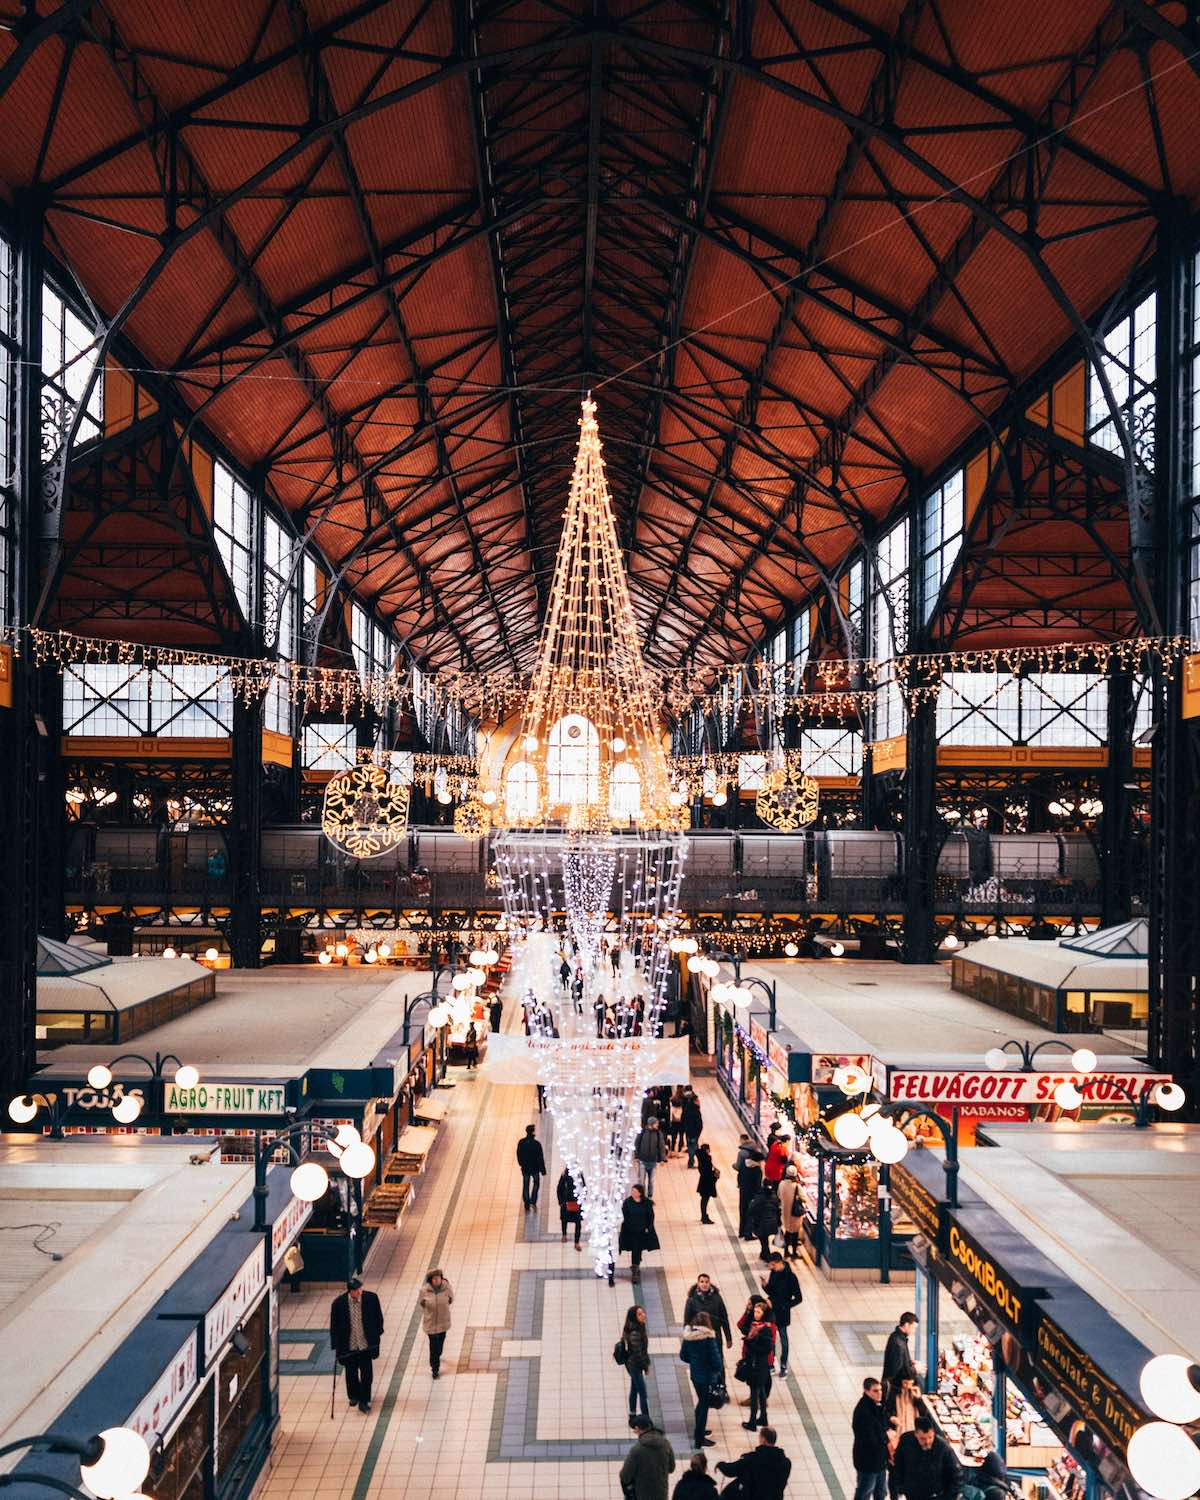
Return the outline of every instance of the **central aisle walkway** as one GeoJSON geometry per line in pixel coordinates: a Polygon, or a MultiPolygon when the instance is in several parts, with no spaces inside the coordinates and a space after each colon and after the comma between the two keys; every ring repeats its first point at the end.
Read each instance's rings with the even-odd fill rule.
{"type": "MultiPolygon", "coordinates": [[[[364,1279],[381,1297],[386,1325],[370,1414],[349,1407],[340,1380],[330,1416],[333,1363],[327,1336],[330,1290],[294,1295],[282,1290],[281,1419],[273,1466],[261,1492],[272,1500],[366,1500],[573,1497],[619,1500],[618,1465],[632,1438],[627,1425],[627,1378],[611,1357],[626,1311],[634,1300],[645,1302],[651,1333],[650,1411],[676,1448],[676,1480],[690,1455],[691,1389],[677,1356],[683,1300],[698,1271],[711,1273],[736,1320],[761,1273],[757,1247],[736,1240],[736,1187],[731,1169],[737,1138],[736,1118],[714,1080],[698,1079],[707,1139],[722,1173],[714,1227],[700,1226],[694,1174],[679,1155],[660,1168],[656,1184],[657,1225],[663,1251],[646,1259],[640,1288],[631,1287],[626,1255],[614,1290],[593,1276],[589,1256],[561,1240],[554,1188],[560,1169],[549,1115],[538,1116],[533,1088],[492,1086],[462,1069],[453,1069],[448,1116],[414,1207],[398,1232],[382,1231],[369,1257],[364,1279]],[[417,1302],[421,1279],[439,1265],[454,1287],[453,1321],[438,1383],[431,1380],[417,1302]],[[529,1121],[537,1121],[549,1168],[537,1214],[523,1213],[515,1144],[529,1121]]],[[[911,1287],[829,1282],[798,1264],[805,1300],[792,1319],[791,1375],[774,1383],[769,1415],[793,1464],[788,1500],[850,1500],[849,1413],[866,1373],[878,1373],[885,1335],[912,1298],[911,1287]]],[[[742,1430],[745,1388],[730,1380],[731,1403],[711,1418],[710,1465],[746,1450],[755,1438],[742,1430]]],[[[505,1031],[519,1026],[519,1007],[511,994],[506,1001],[505,1031]]]]}

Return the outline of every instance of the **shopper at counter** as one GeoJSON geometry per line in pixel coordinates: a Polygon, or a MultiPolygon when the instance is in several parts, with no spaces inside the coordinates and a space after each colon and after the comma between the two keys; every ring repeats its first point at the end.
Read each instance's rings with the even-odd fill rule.
{"type": "Polygon", "coordinates": [[[881,1378],[885,1396],[890,1394],[895,1383],[908,1379],[917,1381],[918,1374],[911,1352],[909,1339],[918,1322],[915,1312],[907,1311],[901,1316],[896,1327],[889,1336],[886,1344],[881,1378]]]}
{"type": "Polygon", "coordinates": [[[347,1291],[333,1300],[330,1312],[330,1340],[336,1359],[344,1367],[347,1396],[351,1405],[365,1413],[370,1411],[373,1376],[373,1361],[378,1358],[384,1323],[379,1297],[373,1292],[364,1290],[361,1281],[356,1276],[347,1283],[347,1291]]]}
{"type": "Polygon", "coordinates": [[[852,1461],[856,1477],[854,1500],[888,1500],[888,1455],[887,1422],[882,1403],[883,1395],[881,1381],[869,1376],[863,1383],[863,1393],[855,1407],[852,1416],[853,1447],[852,1461]]]}
{"type": "Polygon", "coordinates": [[[920,1416],[915,1422],[915,1431],[903,1434],[897,1447],[895,1461],[895,1477],[898,1490],[909,1500],[957,1500],[963,1478],[963,1471],[950,1445],[936,1432],[932,1419],[920,1416]]]}

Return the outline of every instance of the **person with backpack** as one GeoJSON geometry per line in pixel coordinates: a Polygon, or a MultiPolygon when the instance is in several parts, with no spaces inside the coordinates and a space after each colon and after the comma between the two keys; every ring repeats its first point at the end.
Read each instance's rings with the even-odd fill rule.
{"type": "Polygon", "coordinates": [[[709,1226],[714,1222],[708,1215],[708,1206],[717,1193],[717,1184],[720,1174],[712,1160],[710,1148],[706,1144],[699,1146],[697,1153],[698,1174],[696,1191],[700,1197],[700,1224],[709,1226]]]}
{"type": "Polygon", "coordinates": [[[718,1337],[708,1314],[697,1310],[692,1321],[684,1326],[679,1358],[688,1365],[690,1378],[696,1395],[693,1444],[695,1449],[715,1445],[707,1435],[707,1421],[714,1394],[719,1390],[721,1394],[717,1404],[722,1404],[724,1388],[724,1365],[718,1337]]]}
{"type": "Polygon", "coordinates": [[[770,1301],[773,1319],[778,1333],[780,1356],[778,1374],[782,1379],[788,1372],[790,1312],[803,1301],[803,1297],[799,1282],[794,1272],[785,1263],[782,1252],[774,1251],[770,1257],[768,1274],[761,1283],[770,1301]]]}
{"type": "Polygon", "coordinates": [[[796,1260],[800,1258],[800,1237],[804,1224],[804,1200],[796,1167],[790,1164],[780,1187],[781,1231],[783,1236],[785,1258],[796,1260]]]}
{"type": "Polygon", "coordinates": [[[650,1368],[650,1361],[645,1308],[635,1304],[627,1310],[621,1337],[614,1351],[614,1356],[625,1368],[630,1380],[629,1397],[629,1414],[631,1419],[640,1412],[648,1418],[648,1394],[645,1377],[650,1368]]]}
{"type": "Polygon", "coordinates": [[[739,1200],[739,1237],[745,1241],[755,1237],[749,1225],[749,1209],[762,1184],[761,1155],[753,1145],[748,1135],[743,1135],[735,1163],[739,1200]]]}

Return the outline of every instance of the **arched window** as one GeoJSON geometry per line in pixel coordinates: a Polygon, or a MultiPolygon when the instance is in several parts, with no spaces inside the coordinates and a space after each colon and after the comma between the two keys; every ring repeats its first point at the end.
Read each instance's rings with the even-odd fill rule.
{"type": "Polygon", "coordinates": [[[641,815],[641,787],[640,774],[637,767],[627,762],[620,762],[614,766],[610,777],[609,814],[614,821],[636,820],[641,815]]]}
{"type": "Polygon", "coordinates": [[[551,727],[547,756],[548,798],[550,805],[586,805],[599,800],[600,772],[599,739],[595,726],[585,717],[573,714],[564,716],[551,727]]]}
{"type": "Polygon", "coordinates": [[[510,821],[517,822],[534,817],[538,807],[538,779],[535,767],[527,761],[521,761],[514,764],[507,773],[505,787],[506,813],[510,821]]]}

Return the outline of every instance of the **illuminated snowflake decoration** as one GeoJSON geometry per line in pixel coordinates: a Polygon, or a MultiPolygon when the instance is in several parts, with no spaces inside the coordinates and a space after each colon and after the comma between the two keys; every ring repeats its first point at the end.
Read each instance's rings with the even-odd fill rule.
{"type": "Polygon", "coordinates": [[[455,833],[466,838],[478,838],[483,836],[489,831],[491,820],[489,809],[479,800],[471,798],[457,805],[454,813],[453,824],[455,833]]]}
{"type": "Polygon", "coordinates": [[[322,810],[322,830],[331,843],[345,854],[361,859],[375,858],[394,848],[406,835],[409,804],[409,787],[391,779],[387,771],[370,762],[359,764],[334,776],[326,786],[322,810]]]}
{"type": "Polygon", "coordinates": [[[814,778],[787,767],[782,767],[767,774],[756,797],[756,810],[759,817],[770,826],[780,831],[792,831],[809,826],[817,816],[819,800],[818,783],[814,778]]]}

